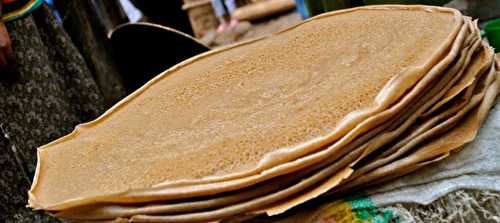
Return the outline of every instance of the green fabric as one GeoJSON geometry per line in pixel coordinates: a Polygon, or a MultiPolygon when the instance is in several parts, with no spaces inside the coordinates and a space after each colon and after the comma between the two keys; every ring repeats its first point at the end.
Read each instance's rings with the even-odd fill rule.
{"type": "Polygon", "coordinates": [[[345,201],[349,203],[351,207],[357,218],[358,223],[359,222],[384,223],[395,222],[399,222],[399,219],[395,217],[394,213],[390,210],[383,210],[379,208],[372,202],[370,198],[363,194],[352,197],[346,198],[345,201]]]}

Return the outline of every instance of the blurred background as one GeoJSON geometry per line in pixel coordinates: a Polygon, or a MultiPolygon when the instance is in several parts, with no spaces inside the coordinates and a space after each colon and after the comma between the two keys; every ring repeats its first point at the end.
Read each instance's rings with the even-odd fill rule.
{"type": "Polygon", "coordinates": [[[168,1],[168,3],[159,3],[165,1],[129,0],[134,4],[130,4],[128,0],[119,1],[132,22],[141,21],[147,21],[173,27],[196,37],[209,46],[219,46],[272,33],[310,17],[324,12],[371,4],[412,4],[443,5],[459,9],[465,14],[485,21],[500,17],[500,1],[494,0],[368,0],[200,0],[168,1]],[[223,29],[220,25],[225,22],[221,18],[218,8],[223,5],[225,20],[238,20],[237,24],[223,29]]]}

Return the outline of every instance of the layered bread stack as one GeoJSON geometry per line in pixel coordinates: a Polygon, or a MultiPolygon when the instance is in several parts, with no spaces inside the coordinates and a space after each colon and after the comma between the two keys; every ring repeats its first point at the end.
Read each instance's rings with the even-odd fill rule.
{"type": "Polygon", "coordinates": [[[251,213],[279,214],[318,196],[343,194],[397,177],[443,159],[473,139],[499,92],[500,68],[492,50],[481,38],[476,23],[453,9],[436,7],[383,5],[357,8],[320,15],[274,35],[206,53],[187,60],[162,73],[92,122],[77,126],[74,132],[38,149],[38,168],[29,195],[29,207],[45,210],[61,218],[77,221],[182,222],[211,222],[251,213]]]}

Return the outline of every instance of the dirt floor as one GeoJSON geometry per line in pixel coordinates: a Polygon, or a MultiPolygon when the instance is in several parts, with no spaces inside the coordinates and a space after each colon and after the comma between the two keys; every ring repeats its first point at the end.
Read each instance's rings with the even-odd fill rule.
{"type": "Polygon", "coordinates": [[[302,20],[300,16],[296,11],[290,11],[283,14],[268,18],[258,21],[249,22],[243,21],[236,27],[230,30],[227,30],[222,33],[217,33],[213,31],[207,34],[202,38],[200,40],[207,45],[214,48],[254,38],[256,38],[276,32],[298,23],[302,20]]]}

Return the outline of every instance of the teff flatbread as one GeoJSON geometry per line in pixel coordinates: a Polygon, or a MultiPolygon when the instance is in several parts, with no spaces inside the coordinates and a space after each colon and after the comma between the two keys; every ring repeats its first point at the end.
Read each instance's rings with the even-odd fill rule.
{"type": "MultiPolygon", "coordinates": [[[[469,86],[476,80],[476,76],[483,73],[487,71],[493,61],[492,58],[494,55],[494,51],[491,49],[487,50],[481,50],[480,52],[472,62],[473,64],[466,69],[470,70],[466,72],[466,77],[462,78],[459,84],[454,86],[444,97],[444,98],[423,115],[424,117],[439,109],[443,105],[452,99],[464,90],[469,86]]],[[[491,48],[483,43],[483,47],[486,48],[491,48]]]]}
{"type": "Polygon", "coordinates": [[[398,176],[406,174],[427,165],[445,158],[449,155],[451,151],[460,148],[474,139],[481,124],[484,120],[488,112],[493,105],[496,98],[499,92],[500,76],[496,69],[492,66],[486,77],[481,79],[476,88],[476,92],[466,107],[448,119],[416,137],[407,143],[401,150],[409,150],[417,146],[418,150],[409,155],[380,167],[357,178],[339,188],[338,191],[350,190],[357,187],[365,186],[391,179],[398,176]],[[444,132],[444,136],[440,136],[423,145],[419,146],[421,144],[444,132]]]}
{"type": "MultiPolygon", "coordinates": [[[[173,215],[137,215],[130,218],[130,222],[195,222],[215,220],[231,216],[251,210],[261,205],[269,204],[267,199],[273,197],[287,197],[300,191],[290,192],[299,188],[301,184],[307,184],[311,186],[318,182],[316,178],[326,178],[321,173],[330,168],[328,167],[295,185],[291,186],[284,190],[254,199],[249,201],[219,209],[203,212],[189,214],[173,215]]],[[[445,137],[444,143],[437,146],[433,143],[431,147],[425,146],[412,155],[390,165],[389,166],[395,165],[395,167],[386,167],[382,168],[385,174],[395,174],[406,173],[444,158],[452,149],[457,148],[455,142],[449,143],[448,138],[464,142],[472,140],[476,131],[468,131],[467,137],[462,138],[463,134],[457,131],[460,136],[451,134],[451,137],[445,137]],[[440,145],[451,145],[441,148],[440,145]]],[[[482,101],[480,115],[471,122],[465,121],[463,125],[479,127],[480,121],[484,118],[483,114],[488,111],[492,104],[493,94],[496,98],[498,91],[498,80],[491,84],[492,80],[490,72],[489,78],[485,78],[484,85],[476,95],[472,98],[471,102],[466,108],[438,127],[445,126],[455,123],[472,108],[476,107],[482,101]]],[[[291,205],[285,204],[276,210],[270,209],[271,213],[280,213],[302,202],[293,200],[291,205]]],[[[352,171],[346,170],[340,171],[333,175],[333,180],[342,179],[349,175],[352,171]]],[[[440,131],[434,128],[430,131],[440,131]]],[[[433,132],[426,132],[426,134],[433,134],[433,132]]],[[[333,185],[339,184],[337,180],[333,185]]],[[[348,187],[343,187],[342,190],[348,187]]],[[[318,187],[314,187],[313,190],[318,187]]]]}
{"type": "Polygon", "coordinates": [[[135,191],[121,195],[120,197],[108,198],[108,201],[123,203],[129,203],[162,200],[171,200],[174,198],[189,198],[206,195],[220,193],[231,190],[243,188],[276,176],[296,171],[324,160],[336,160],[351,149],[373,136],[382,129],[380,123],[389,124],[386,122],[403,109],[407,107],[425,91],[430,86],[432,82],[439,78],[461,49],[467,28],[467,24],[465,24],[446,57],[430,70],[428,74],[420,80],[416,86],[396,104],[390,108],[376,115],[369,118],[361,123],[345,136],[333,144],[318,152],[271,168],[263,171],[257,175],[250,176],[223,182],[219,182],[201,185],[197,184],[189,186],[177,187],[170,188],[158,187],[152,188],[146,191],[135,191]],[[358,135],[367,132],[356,140],[354,140],[358,135]],[[373,130],[367,131],[367,129],[375,128],[375,125],[377,130],[373,130]]]}
{"type": "MultiPolygon", "coordinates": [[[[438,115],[422,120],[424,124],[414,127],[410,133],[405,137],[399,139],[397,143],[393,145],[372,161],[358,169],[352,177],[355,178],[367,172],[390,162],[398,156],[401,156],[406,150],[398,150],[405,145],[411,140],[433,127],[439,122],[460,110],[468,102],[467,98],[472,96],[472,92],[475,88],[475,83],[476,85],[481,75],[477,75],[477,71],[481,71],[481,74],[490,72],[489,70],[485,71],[484,67],[477,67],[477,64],[482,64],[487,68],[491,69],[492,57],[481,57],[470,66],[462,80],[450,90],[446,95],[450,95],[449,92],[457,88],[457,86],[462,87],[465,82],[463,80],[471,78],[471,74],[475,74],[478,76],[473,76],[474,80],[472,84],[467,87],[461,98],[457,98],[455,103],[451,104],[447,111],[438,115]]],[[[479,54],[482,55],[487,55],[493,52],[491,48],[483,48],[479,54]]]]}
{"type": "Polygon", "coordinates": [[[430,70],[449,49],[464,21],[458,11],[444,8],[409,6],[382,6],[353,9],[320,16],[271,37],[204,54],[186,61],[163,73],[94,121],[80,126],[71,134],[39,149],[39,163],[30,195],[30,206],[50,210],[58,210],[97,201],[120,199],[120,195],[136,189],[147,189],[159,184],[192,181],[200,182],[246,176],[315,151],[343,136],[363,120],[382,111],[398,99],[430,70]]]}
{"type": "MultiPolygon", "coordinates": [[[[345,167],[357,158],[362,150],[354,151],[341,160],[329,166],[324,166],[336,160],[325,161],[326,163],[315,168],[319,173],[303,179],[300,183],[290,188],[285,187],[280,191],[281,195],[272,194],[268,191],[264,192],[270,194],[260,194],[261,190],[253,190],[259,193],[254,199],[246,201],[248,191],[228,196],[222,196],[214,199],[176,204],[154,204],[141,207],[126,205],[120,205],[106,204],[81,208],[76,208],[58,213],[57,216],[73,219],[101,219],[112,218],[121,216],[144,215],[168,215],[163,217],[150,217],[156,221],[172,221],[177,222],[190,221],[189,219],[197,220],[201,221],[212,220],[264,207],[264,206],[277,201],[284,200],[291,195],[318,183],[324,181],[321,185],[312,189],[305,197],[302,195],[296,199],[282,202],[282,205],[266,210],[270,213],[277,213],[288,209],[314,197],[318,196],[340,183],[342,179],[349,176],[351,172],[349,167],[345,167]],[[222,205],[228,205],[227,201],[233,201],[236,199],[241,199],[239,203],[211,212],[207,212],[179,215],[174,215],[178,212],[198,212],[198,210],[215,208],[222,205]],[[198,209],[200,204],[209,204],[212,206],[201,206],[204,208],[198,209]],[[192,206],[192,211],[188,208],[192,206]]],[[[466,58],[470,58],[472,54],[479,46],[479,39],[475,38],[468,38],[467,42],[460,57],[452,64],[444,76],[436,80],[437,83],[431,84],[431,89],[425,91],[425,96],[408,104],[412,109],[406,113],[411,116],[417,116],[422,113],[425,109],[431,106],[442,97],[454,82],[458,81],[462,74],[459,70],[468,64],[466,58]],[[420,111],[415,113],[418,108],[420,111]]],[[[289,175],[301,177],[305,170],[301,170],[297,172],[289,175]]],[[[273,181],[269,182],[266,188],[277,183],[274,179],[273,181]]],[[[290,187],[295,184],[289,183],[288,187],[290,187]]],[[[471,36],[477,37],[474,32],[471,36]]]]}

